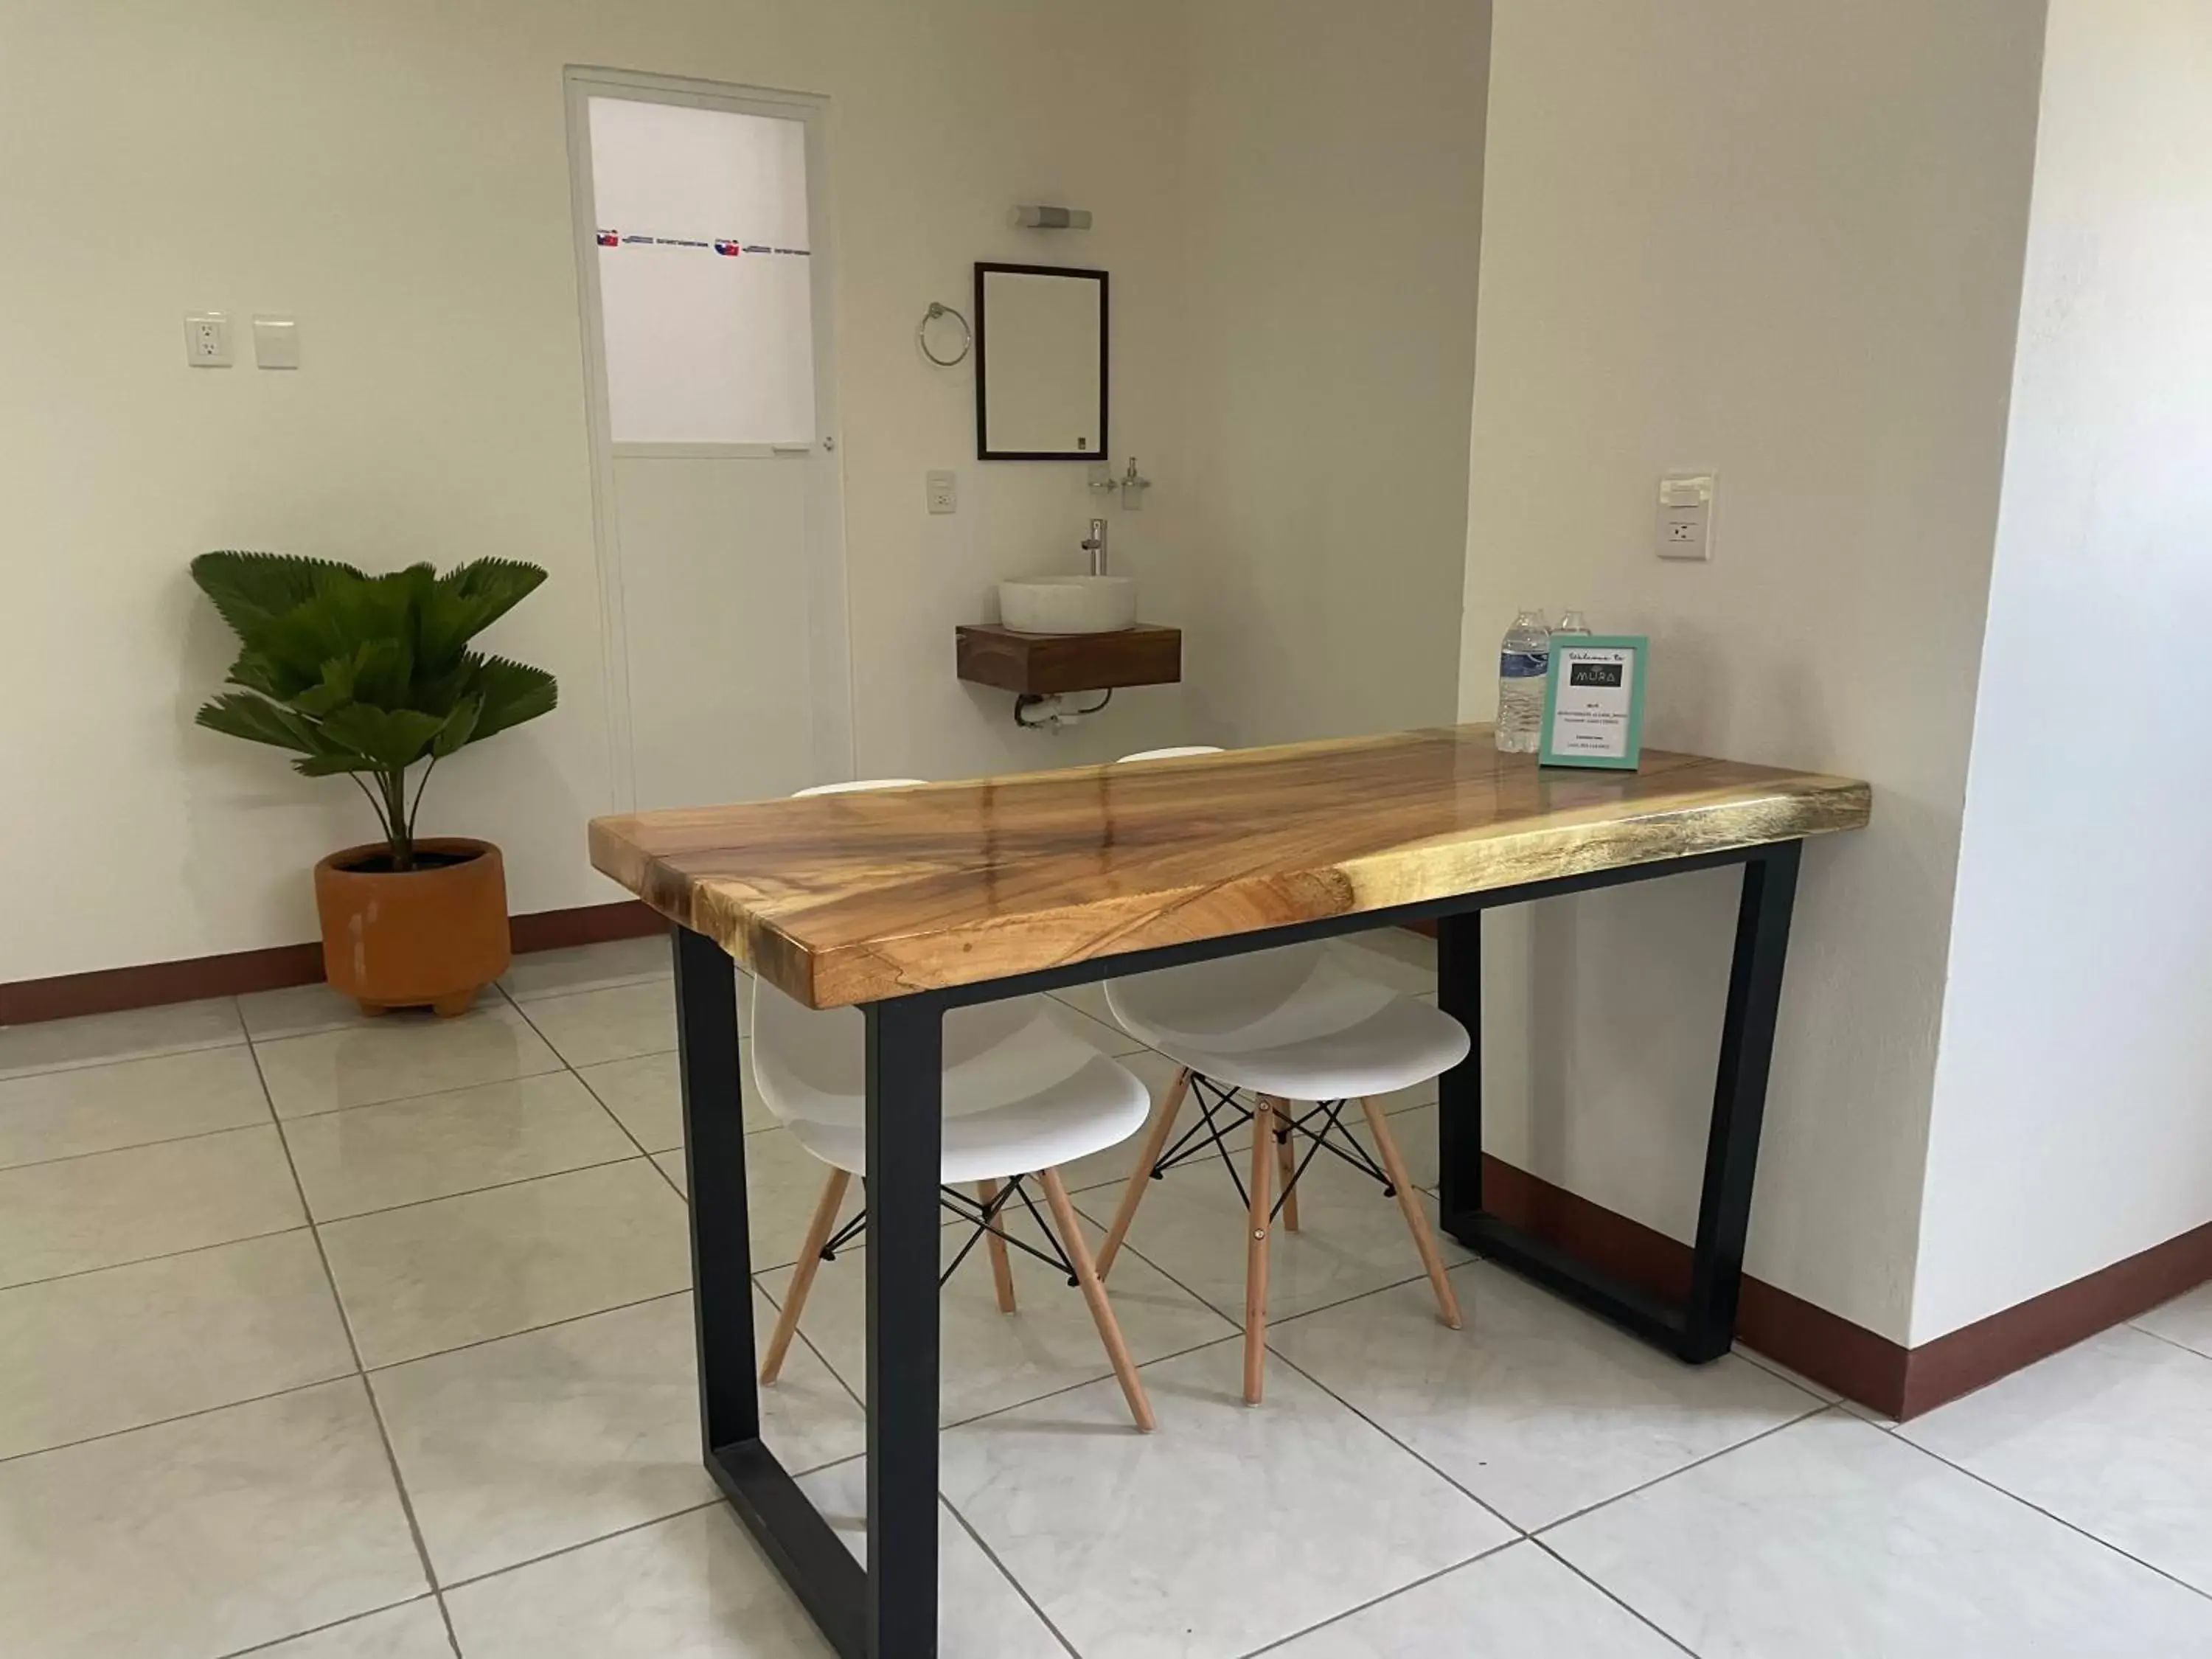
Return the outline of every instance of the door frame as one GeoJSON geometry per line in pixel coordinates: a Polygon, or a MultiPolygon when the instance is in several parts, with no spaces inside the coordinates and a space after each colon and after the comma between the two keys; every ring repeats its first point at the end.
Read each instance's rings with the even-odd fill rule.
{"type": "Polygon", "coordinates": [[[808,479],[809,708],[812,748],[821,782],[849,778],[855,763],[841,414],[836,346],[835,234],[828,134],[829,100],[825,95],[592,66],[570,65],[562,70],[572,217],[583,352],[612,791],[617,811],[637,807],[635,755],[615,469],[617,458],[759,459],[805,453],[812,463],[808,479]],[[611,435],[592,173],[588,100],[595,95],[799,120],[805,131],[816,428],[813,444],[615,444],[611,435]]]}

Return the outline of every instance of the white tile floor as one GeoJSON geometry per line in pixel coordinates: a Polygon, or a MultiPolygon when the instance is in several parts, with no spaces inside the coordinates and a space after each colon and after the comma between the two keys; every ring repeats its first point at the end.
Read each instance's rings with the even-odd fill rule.
{"type": "MultiPolygon", "coordinates": [[[[782,1659],[827,1651],[699,1470],[666,947],[652,939],[530,957],[465,1019],[366,1018],[319,988],[0,1031],[0,1651],[11,1659],[782,1659]]],[[[2212,1288],[1899,1429],[1876,1425],[1747,1355],[1689,1371],[1460,1250],[1450,1257],[1468,1328],[1444,1330],[1391,1201],[1324,1159],[1308,1176],[1301,1234],[1278,1233],[1267,1402],[1255,1413],[1237,1399],[1243,1251],[1239,1212],[1218,1167],[1179,1170],[1151,1192],[1111,1287],[1161,1423],[1156,1437],[1133,1435],[1078,1297],[1017,1255],[1023,1312],[999,1316],[979,1255],[945,1292],[944,1650],[979,1659],[1434,1656],[1651,1659],[1664,1656],[2212,1655],[2212,1288]]],[[[849,1541],[864,1553],[859,1251],[823,1269],[802,1341],[765,1401],[770,1440],[849,1541]]],[[[819,1184],[819,1168],[760,1115],[749,1156],[763,1332],[819,1184]]],[[[1072,1167],[1079,1206],[1095,1225],[1111,1215],[1133,1148],[1072,1167]]],[[[1416,994],[1434,981],[1420,941],[1380,934],[1357,960],[1416,994]]],[[[1434,1178],[1432,1089],[1391,1102],[1418,1182],[1434,1178]]],[[[1107,1025],[1096,994],[1076,993],[1090,1036],[1160,1088],[1173,1069],[1107,1025]]]]}

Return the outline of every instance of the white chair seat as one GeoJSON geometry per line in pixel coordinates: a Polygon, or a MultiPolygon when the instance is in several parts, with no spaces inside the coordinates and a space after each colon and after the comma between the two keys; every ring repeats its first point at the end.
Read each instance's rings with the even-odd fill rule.
{"type": "MultiPolygon", "coordinates": [[[[942,1183],[959,1184],[1035,1173],[1103,1150],[1137,1133],[1151,1109],[1150,1095],[1140,1079],[1077,1036],[1051,1000],[1039,996],[952,1010],[944,1018],[942,1183]]],[[[864,1018],[856,1009],[811,1011],[755,981],[753,1066],[763,1103],[810,1152],[836,1167],[866,1176],[864,1018]]]]}
{"type": "Polygon", "coordinates": [[[1139,763],[1212,755],[1225,752],[1219,745],[1199,744],[1170,746],[1145,750],[1121,757],[1118,763],[1139,763]]]}
{"type": "Polygon", "coordinates": [[[1334,1101],[1387,1094],[1435,1078],[1465,1060],[1472,1045],[1463,1027],[1440,1011],[1347,971],[1320,945],[1304,945],[1110,980],[1104,988],[1110,1011],[1124,1028],[1180,1065],[1224,1085],[1291,1100],[1334,1101]]]}
{"type": "MultiPolygon", "coordinates": [[[[1143,1083],[1113,1061],[1095,1053],[1083,1069],[1010,1104],[948,1114],[944,1122],[941,1182],[951,1185],[1003,1178],[1060,1166],[1124,1140],[1143,1127],[1152,1103],[1143,1083]]],[[[793,1119],[787,1127],[807,1150],[827,1163],[866,1176],[865,1128],[859,1121],[793,1119]]]]}

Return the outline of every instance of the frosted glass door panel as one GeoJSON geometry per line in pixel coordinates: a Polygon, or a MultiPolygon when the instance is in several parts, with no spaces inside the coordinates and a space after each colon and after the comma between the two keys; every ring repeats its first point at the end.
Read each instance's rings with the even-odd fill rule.
{"type": "Polygon", "coordinates": [[[618,530],[625,559],[624,599],[637,806],[652,810],[778,796],[823,780],[812,737],[813,667],[810,648],[805,456],[757,460],[629,458],[617,462],[618,530]]]}
{"type": "Polygon", "coordinates": [[[811,444],[816,426],[805,126],[800,120],[598,96],[587,100],[611,436],[615,444],[811,444]]]}

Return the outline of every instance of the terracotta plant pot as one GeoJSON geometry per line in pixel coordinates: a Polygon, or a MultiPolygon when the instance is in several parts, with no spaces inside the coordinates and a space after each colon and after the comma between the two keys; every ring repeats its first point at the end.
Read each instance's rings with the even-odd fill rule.
{"type": "Polygon", "coordinates": [[[479,990],[498,978],[510,964],[511,948],[501,854],[493,844],[464,838],[434,838],[415,843],[421,867],[399,873],[381,868],[387,849],[381,842],[342,849],[320,860],[313,870],[327,981],[372,1012],[427,1005],[443,1017],[465,1012],[479,990]]]}

